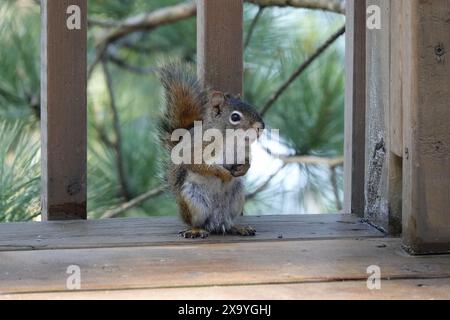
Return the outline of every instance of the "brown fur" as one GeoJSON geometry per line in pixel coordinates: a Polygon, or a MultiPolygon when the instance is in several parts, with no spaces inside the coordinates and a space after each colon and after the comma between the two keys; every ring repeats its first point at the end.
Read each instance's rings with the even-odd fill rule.
{"type": "Polygon", "coordinates": [[[193,127],[195,121],[201,121],[203,118],[205,105],[208,101],[206,92],[202,89],[200,84],[196,77],[192,66],[187,66],[176,63],[171,63],[160,68],[159,76],[165,90],[166,107],[163,114],[160,125],[160,139],[169,149],[173,148],[176,143],[171,141],[170,137],[173,131],[177,129],[189,129],[193,127]]]}
{"type": "Polygon", "coordinates": [[[177,196],[177,202],[179,206],[180,211],[180,215],[183,220],[187,225],[191,225],[191,213],[189,209],[188,205],[185,200],[182,196],[177,196]]]}
{"type": "MultiPolygon", "coordinates": [[[[226,232],[243,235],[254,235],[254,228],[233,225],[233,219],[242,213],[244,202],[242,180],[238,178],[245,175],[251,164],[234,166],[199,164],[185,164],[175,165],[169,160],[167,164],[167,180],[176,198],[181,218],[192,228],[183,232],[184,237],[205,237],[209,232],[226,232]],[[203,206],[201,202],[203,198],[209,201],[209,205],[203,206]]],[[[245,130],[251,128],[258,123],[264,129],[264,123],[254,108],[236,97],[202,88],[197,78],[193,67],[178,63],[170,63],[160,68],[160,78],[165,90],[165,108],[160,124],[160,139],[169,153],[178,142],[171,141],[171,135],[177,129],[192,130],[195,121],[202,121],[203,130],[214,128],[224,133],[227,128],[235,128],[237,124],[230,124],[229,120],[232,112],[237,111],[244,115],[238,127],[245,130]]]]}

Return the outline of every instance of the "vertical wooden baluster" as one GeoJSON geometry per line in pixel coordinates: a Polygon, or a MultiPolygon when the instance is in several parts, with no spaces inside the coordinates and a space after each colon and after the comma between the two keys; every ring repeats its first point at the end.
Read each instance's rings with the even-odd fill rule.
{"type": "Polygon", "coordinates": [[[366,0],[347,0],[346,9],[347,13],[346,34],[346,92],[345,96],[346,100],[345,105],[345,146],[344,153],[345,157],[344,172],[344,209],[345,213],[353,213],[363,217],[364,213],[365,149],[365,124],[366,90],[366,0]]]}
{"type": "Polygon", "coordinates": [[[86,147],[87,139],[86,108],[87,101],[86,94],[86,80],[87,13],[87,0],[41,0],[42,23],[41,44],[41,118],[42,154],[42,220],[86,219],[86,147]]]}
{"type": "Polygon", "coordinates": [[[243,0],[197,0],[197,34],[198,74],[201,81],[215,89],[223,91],[232,94],[243,94],[243,0]]]}

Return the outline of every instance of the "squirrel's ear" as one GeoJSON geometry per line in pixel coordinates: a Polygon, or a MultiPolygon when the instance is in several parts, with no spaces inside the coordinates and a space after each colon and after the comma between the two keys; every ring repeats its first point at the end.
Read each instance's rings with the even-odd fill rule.
{"type": "Polygon", "coordinates": [[[213,91],[210,98],[210,103],[216,112],[216,114],[220,114],[222,106],[223,106],[225,101],[225,97],[223,93],[219,91],[213,91]]]}

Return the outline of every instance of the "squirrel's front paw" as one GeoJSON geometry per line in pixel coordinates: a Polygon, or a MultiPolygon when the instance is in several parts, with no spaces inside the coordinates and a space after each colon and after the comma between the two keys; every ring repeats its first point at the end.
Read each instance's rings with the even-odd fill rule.
{"type": "Polygon", "coordinates": [[[231,167],[229,170],[232,176],[233,175],[235,177],[239,177],[243,176],[247,173],[250,168],[250,164],[248,162],[247,164],[235,165],[231,166],[231,167]]]}
{"type": "Polygon", "coordinates": [[[193,229],[189,229],[179,232],[179,235],[185,238],[190,238],[192,239],[197,238],[201,238],[203,239],[208,237],[209,233],[206,231],[202,229],[198,228],[191,228],[193,229]]]}

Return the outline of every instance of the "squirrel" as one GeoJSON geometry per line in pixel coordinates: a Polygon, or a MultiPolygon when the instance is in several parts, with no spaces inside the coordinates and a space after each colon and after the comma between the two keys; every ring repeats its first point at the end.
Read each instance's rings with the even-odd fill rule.
{"type": "MultiPolygon", "coordinates": [[[[235,219],[243,213],[245,198],[244,185],[241,177],[245,175],[251,166],[247,156],[244,164],[213,164],[207,163],[203,160],[199,163],[188,163],[176,164],[170,159],[166,164],[166,179],[169,186],[176,199],[180,215],[189,228],[179,233],[185,238],[206,238],[210,233],[239,235],[244,236],[254,236],[256,232],[253,227],[235,224],[235,219]]],[[[171,62],[158,68],[159,78],[164,88],[165,106],[160,119],[159,128],[159,138],[164,149],[171,152],[178,143],[171,140],[171,136],[176,129],[184,129],[192,133],[198,120],[202,125],[202,133],[211,128],[217,130],[224,136],[228,129],[254,130],[257,138],[261,135],[265,127],[263,120],[254,107],[243,101],[240,97],[203,87],[197,77],[193,65],[176,62],[171,62]]],[[[193,147],[190,152],[194,153],[193,147]]]]}

